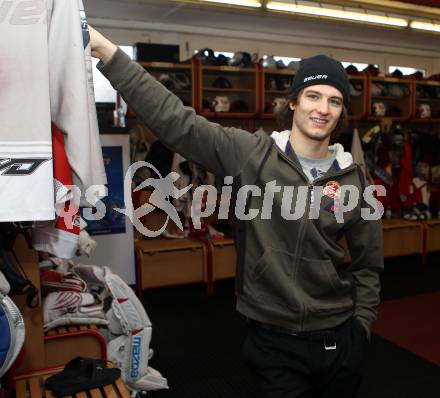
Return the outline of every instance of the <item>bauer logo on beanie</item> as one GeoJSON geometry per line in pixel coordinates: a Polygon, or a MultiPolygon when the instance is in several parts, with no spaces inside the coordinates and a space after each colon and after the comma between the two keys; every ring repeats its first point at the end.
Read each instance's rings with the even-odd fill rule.
{"type": "Polygon", "coordinates": [[[325,55],[318,55],[309,58],[303,59],[300,63],[299,69],[294,78],[289,91],[289,96],[296,94],[301,90],[309,86],[323,84],[332,86],[339,90],[343,97],[344,106],[348,107],[350,95],[349,80],[344,68],[340,62],[325,55]]]}
{"type": "Polygon", "coordinates": [[[314,76],[311,76],[304,78],[304,82],[306,82],[312,80],[323,80],[327,79],[328,76],[326,75],[318,75],[314,76]]]}

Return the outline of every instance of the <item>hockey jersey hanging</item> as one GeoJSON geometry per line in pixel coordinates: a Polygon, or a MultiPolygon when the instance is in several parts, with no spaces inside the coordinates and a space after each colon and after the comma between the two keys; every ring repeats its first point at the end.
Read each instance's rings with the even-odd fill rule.
{"type": "Polygon", "coordinates": [[[414,192],[412,182],[413,178],[412,157],[412,151],[410,139],[410,136],[407,136],[406,139],[402,156],[401,163],[401,167],[399,179],[399,191],[402,204],[404,209],[409,208],[415,205],[413,198],[413,194],[414,192]]]}
{"type": "Polygon", "coordinates": [[[74,184],[78,186],[83,194],[89,186],[106,184],[106,180],[98,134],[96,117],[84,49],[83,31],[81,27],[80,1],[45,0],[19,0],[5,4],[0,26],[0,46],[2,50],[2,61],[0,65],[0,82],[2,89],[0,100],[0,110],[2,117],[0,128],[0,221],[51,220],[55,217],[54,206],[53,173],[51,135],[51,120],[61,129],[66,138],[66,150],[74,175],[74,184]]]}

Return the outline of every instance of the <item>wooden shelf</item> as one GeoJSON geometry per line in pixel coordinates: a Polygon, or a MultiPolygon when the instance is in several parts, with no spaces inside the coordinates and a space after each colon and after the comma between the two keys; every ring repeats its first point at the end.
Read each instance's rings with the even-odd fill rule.
{"type": "Polygon", "coordinates": [[[224,72],[248,73],[256,73],[257,69],[255,68],[249,68],[230,66],[203,66],[202,64],[201,69],[203,71],[224,72]]]}
{"type": "Polygon", "coordinates": [[[268,94],[275,94],[284,95],[288,94],[288,91],[290,90],[265,90],[265,93],[268,94]]]}
{"type": "Polygon", "coordinates": [[[416,80],[415,83],[415,84],[419,85],[432,86],[440,86],[440,82],[439,81],[435,81],[431,80],[431,81],[416,80]]]}
{"type": "Polygon", "coordinates": [[[407,78],[405,79],[393,77],[371,77],[371,81],[374,82],[396,83],[403,84],[407,84],[407,85],[411,84],[412,80],[407,78]]]}
{"type": "Polygon", "coordinates": [[[348,115],[348,120],[350,121],[361,120],[365,119],[365,114],[360,114],[362,115],[348,115]]]}
{"type": "Polygon", "coordinates": [[[413,118],[409,120],[411,123],[415,123],[426,124],[440,123],[440,118],[429,118],[425,119],[417,118],[413,118]]]}
{"type": "Polygon", "coordinates": [[[206,87],[208,88],[203,88],[203,91],[210,92],[229,92],[234,93],[232,92],[245,93],[254,93],[255,91],[254,89],[234,88],[218,88],[206,87]]]}
{"type": "Polygon", "coordinates": [[[138,65],[139,64],[144,67],[150,68],[163,69],[177,69],[182,70],[180,69],[185,69],[187,70],[192,68],[192,64],[177,64],[165,62],[146,62],[138,61],[138,65]]]}
{"type": "Polygon", "coordinates": [[[267,75],[267,74],[274,75],[283,75],[294,76],[297,72],[292,70],[286,69],[280,69],[266,68],[268,69],[263,68],[264,73],[267,75]]]}
{"type": "Polygon", "coordinates": [[[374,99],[388,100],[392,100],[399,101],[404,100],[409,98],[409,96],[398,97],[388,96],[373,96],[372,94],[371,98],[374,99]]]}
{"type": "Polygon", "coordinates": [[[380,121],[386,119],[390,119],[394,122],[400,122],[409,121],[410,117],[408,116],[393,117],[391,116],[368,116],[367,119],[369,121],[380,121]]]}
{"type": "MultiPolygon", "coordinates": [[[[178,64],[163,62],[139,62],[139,64],[157,71],[164,70],[174,71],[184,70],[190,72],[192,85],[191,89],[171,90],[177,95],[186,100],[191,96],[191,105],[203,116],[209,119],[247,119],[274,120],[277,118],[273,114],[264,112],[266,102],[270,101],[277,96],[286,96],[290,90],[277,90],[271,89],[265,90],[267,79],[274,78],[286,79],[294,76],[298,72],[288,69],[263,68],[260,64],[253,67],[220,66],[202,65],[198,59],[193,59],[190,63],[178,64]],[[202,100],[213,95],[231,95],[236,99],[251,100],[249,105],[253,112],[218,112],[202,111],[202,100]],[[211,87],[213,78],[224,76],[231,80],[234,88],[221,88],[211,87]]],[[[360,96],[352,97],[351,101],[356,105],[352,107],[353,114],[348,116],[348,121],[356,121],[377,122],[388,118],[394,122],[407,122],[425,124],[440,123],[440,117],[435,117],[428,119],[417,118],[415,110],[420,103],[428,103],[434,107],[433,111],[436,116],[437,106],[440,102],[440,98],[416,98],[416,85],[433,88],[440,87],[440,81],[415,80],[411,78],[401,78],[389,76],[371,76],[365,73],[361,73],[357,75],[348,75],[350,82],[359,82],[363,84],[363,91],[360,96]],[[408,86],[411,95],[402,97],[386,96],[371,96],[371,85],[376,82],[385,84],[398,84],[408,86]],[[397,104],[401,110],[404,116],[374,116],[371,110],[373,101],[383,101],[387,104],[397,104]]]]}
{"type": "Polygon", "coordinates": [[[440,102],[440,98],[416,98],[416,101],[425,102],[440,102]]]}

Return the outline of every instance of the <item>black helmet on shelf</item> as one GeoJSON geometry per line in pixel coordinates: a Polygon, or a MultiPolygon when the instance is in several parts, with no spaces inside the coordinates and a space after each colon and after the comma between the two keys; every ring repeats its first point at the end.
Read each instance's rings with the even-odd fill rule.
{"type": "Polygon", "coordinates": [[[424,78],[423,73],[421,71],[417,71],[412,74],[410,75],[409,76],[415,79],[416,80],[423,80],[424,78]]]}
{"type": "Polygon", "coordinates": [[[212,49],[208,48],[204,48],[204,49],[198,51],[195,55],[200,61],[202,64],[207,65],[213,65],[215,62],[216,58],[212,49]]]}
{"type": "Polygon", "coordinates": [[[189,89],[191,86],[191,80],[187,74],[185,73],[177,73],[174,75],[174,79],[177,85],[177,87],[175,88],[182,89],[189,89]]]}
{"type": "Polygon", "coordinates": [[[352,75],[358,75],[360,73],[356,67],[352,64],[348,65],[345,69],[347,74],[352,75]]]}
{"type": "Polygon", "coordinates": [[[278,60],[277,62],[276,60],[276,65],[277,69],[285,69],[286,67],[286,66],[282,60],[278,60]]]}
{"type": "Polygon", "coordinates": [[[395,69],[391,75],[394,77],[395,77],[399,78],[404,76],[401,70],[399,69],[395,69]]]}
{"type": "Polygon", "coordinates": [[[390,84],[388,87],[388,91],[390,96],[398,98],[402,98],[405,94],[402,85],[398,84],[390,84]]]}
{"type": "Polygon", "coordinates": [[[388,88],[384,85],[380,83],[376,82],[373,82],[371,86],[371,92],[373,96],[387,96],[388,94],[388,88]]]}
{"type": "Polygon", "coordinates": [[[376,76],[379,75],[379,68],[372,64],[370,64],[362,71],[365,72],[372,76],[376,76]]]}
{"type": "Polygon", "coordinates": [[[268,68],[275,69],[276,67],[276,62],[273,56],[271,55],[267,56],[264,56],[260,62],[261,64],[264,68],[268,68]]]}
{"type": "Polygon", "coordinates": [[[245,67],[249,67],[253,66],[253,61],[251,56],[249,53],[240,51],[241,52],[238,52],[234,53],[233,57],[229,60],[229,65],[232,66],[245,67]]]}
{"type": "Polygon", "coordinates": [[[172,76],[167,74],[161,74],[158,78],[157,80],[169,90],[175,90],[177,87],[176,83],[172,76]]]}
{"type": "Polygon", "coordinates": [[[212,84],[212,87],[217,88],[231,89],[233,87],[231,82],[226,78],[222,76],[220,76],[216,78],[212,84]]]}
{"type": "Polygon", "coordinates": [[[230,58],[225,56],[225,55],[220,53],[215,59],[214,61],[214,65],[217,66],[225,66],[229,65],[230,58]]]}
{"type": "Polygon", "coordinates": [[[355,97],[357,97],[361,95],[363,91],[363,86],[361,82],[358,82],[350,81],[350,96],[355,97]]]}
{"type": "Polygon", "coordinates": [[[287,69],[297,72],[299,68],[300,64],[300,61],[290,61],[288,65],[287,64],[287,69]]]}

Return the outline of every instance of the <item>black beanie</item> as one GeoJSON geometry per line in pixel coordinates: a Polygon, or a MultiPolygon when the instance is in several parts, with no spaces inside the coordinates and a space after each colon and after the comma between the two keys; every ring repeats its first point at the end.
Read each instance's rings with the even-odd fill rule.
{"type": "Polygon", "coordinates": [[[349,84],[349,80],[343,65],[339,62],[325,55],[319,55],[301,60],[299,69],[294,77],[293,82],[289,90],[289,97],[297,93],[301,90],[309,86],[322,84],[326,85],[330,85],[338,89],[343,96],[343,102],[346,108],[348,107],[350,97],[349,84]]]}

